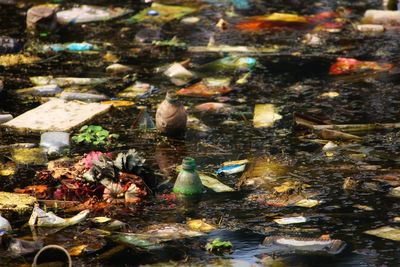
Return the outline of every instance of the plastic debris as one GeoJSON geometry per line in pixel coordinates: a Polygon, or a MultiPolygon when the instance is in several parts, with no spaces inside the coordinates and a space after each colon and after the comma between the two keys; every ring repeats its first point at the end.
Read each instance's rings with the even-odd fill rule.
{"type": "Polygon", "coordinates": [[[74,92],[64,91],[59,95],[60,99],[63,99],[69,101],[74,100],[92,102],[97,102],[107,100],[109,99],[109,97],[103,94],[102,94],[95,92],[91,93],[91,92],[82,93],[84,92],[74,92]]]}
{"type": "Polygon", "coordinates": [[[245,164],[239,165],[241,164],[237,164],[233,165],[230,165],[219,168],[216,172],[218,174],[224,173],[225,174],[232,174],[239,173],[244,171],[246,166],[245,164]]]}
{"type": "Polygon", "coordinates": [[[188,116],[187,123],[187,127],[201,132],[207,132],[211,131],[211,128],[207,126],[207,125],[202,122],[197,118],[193,116],[188,116]]]}
{"type": "Polygon", "coordinates": [[[179,19],[189,14],[194,12],[196,10],[193,8],[181,6],[164,5],[157,3],[153,3],[150,7],[143,10],[129,19],[129,21],[134,23],[138,22],[155,23],[164,23],[175,19],[179,19]]]}
{"type": "Polygon", "coordinates": [[[170,65],[166,71],[164,71],[164,75],[168,76],[174,84],[179,86],[185,84],[191,80],[194,76],[194,74],[178,63],[173,63],[175,64],[170,65]]]}
{"type": "Polygon", "coordinates": [[[0,54],[16,53],[20,51],[22,48],[22,46],[17,39],[12,38],[8,36],[0,36],[0,54]]]}
{"type": "Polygon", "coordinates": [[[321,203],[319,200],[309,199],[303,199],[299,201],[295,203],[294,202],[294,206],[309,208],[315,207],[316,206],[321,203]]]}
{"type": "Polygon", "coordinates": [[[390,190],[388,195],[392,197],[395,197],[400,198],[400,186],[394,188],[390,188],[392,189],[390,190]]]}
{"type": "Polygon", "coordinates": [[[384,226],[376,229],[365,231],[364,233],[382,238],[391,240],[396,241],[400,241],[400,229],[388,226],[384,226]]]}
{"type": "Polygon", "coordinates": [[[237,71],[248,71],[252,70],[255,66],[257,62],[255,58],[249,57],[229,56],[218,60],[207,63],[201,66],[200,69],[202,71],[216,72],[219,73],[237,71]]]}
{"type": "Polygon", "coordinates": [[[200,20],[200,18],[198,17],[186,17],[182,19],[181,19],[180,23],[181,21],[181,23],[190,25],[198,23],[200,20]]]}
{"type": "Polygon", "coordinates": [[[0,231],[4,231],[8,232],[12,231],[12,229],[11,225],[8,220],[1,216],[1,213],[0,215],[0,231]]]}
{"type": "Polygon", "coordinates": [[[61,87],[71,86],[76,85],[95,85],[103,83],[109,81],[109,78],[95,78],[73,77],[64,77],[42,76],[34,76],[29,78],[31,82],[35,85],[39,86],[46,85],[56,84],[61,87]]]}
{"type": "Polygon", "coordinates": [[[248,0],[231,0],[232,3],[235,8],[239,10],[245,10],[250,9],[250,4],[248,0]]]}
{"type": "Polygon", "coordinates": [[[75,7],[69,9],[57,12],[56,16],[57,22],[63,25],[68,24],[78,24],[92,22],[100,21],[104,21],[120,17],[129,13],[132,12],[130,9],[127,9],[115,7],[108,7],[110,8],[105,7],[86,5],[81,5],[83,6],[75,7]]]}
{"type": "Polygon", "coordinates": [[[125,100],[110,100],[106,101],[102,101],[99,103],[107,105],[111,105],[116,108],[120,108],[131,107],[135,105],[135,103],[131,101],[125,100]]]}
{"type": "Polygon", "coordinates": [[[0,124],[7,122],[13,119],[13,116],[10,114],[0,114],[0,124]]]}
{"type": "Polygon", "coordinates": [[[222,183],[217,179],[203,173],[199,173],[199,176],[202,184],[206,187],[217,193],[226,192],[231,192],[235,191],[234,189],[222,183]]]}
{"type": "Polygon", "coordinates": [[[28,222],[30,226],[45,227],[65,227],[74,225],[79,223],[86,219],[90,211],[88,210],[81,211],[81,212],[73,217],[65,219],[60,217],[56,215],[52,212],[46,212],[36,206],[33,210],[32,214],[28,222]]]}
{"type": "Polygon", "coordinates": [[[38,24],[42,24],[46,25],[49,29],[55,28],[56,26],[55,14],[59,7],[59,5],[55,4],[44,4],[40,5],[34,6],[29,9],[27,13],[26,22],[27,29],[36,29],[38,25],[38,24]]]}
{"type": "Polygon", "coordinates": [[[106,72],[109,73],[116,75],[121,74],[125,74],[130,73],[134,70],[131,67],[124,65],[116,63],[111,65],[110,65],[106,68],[106,72]]]}
{"type": "Polygon", "coordinates": [[[45,85],[37,86],[29,88],[20,89],[16,90],[16,93],[22,95],[44,96],[54,96],[62,91],[62,89],[55,84],[51,85],[45,85]]]}
{"type": "Polygon", "coordinates": [[[364,14],[364,15],[361,21],[364,24],[374,24],[393,25],[400,25],[400,15],[398,11],[384,10],[367,10],[364,14]]]}
{"type": "Polygon", "coordinates": [[[82,43],[76,43],[58,44],[44,45],[43,48],[44,51],[63,52],[63,51],[72,52],[81,52],[92,51],[97,49],[97,47],[89,43],[84,42],[82,43]]]}
{"type": "MultiPolygon", "coordinates": [[[[41,249],[43,245],[41,241],[28,241],[16,238],[10,238],[9,241],[7,251],[11,257],[19,257],[28,254],[30,254],[41,249]]],[[[0,239],[6,239],[3,235],[0,239]]]]}
{"type": "Polygon", "coordinates": [[[277,113],[276,114],[276,109],[274,105],[272,104],[256,104],[254,110],[254,114],[253,123],[254,127],[258,128],[265,127],[271,127],[274,123],[275,121],[279,120],[283,117],[277,113]]]}
{"type": "Polygon", "coordinates": [[[152,130],[156,128],[155,124],[152,118],[147,111],[147,108],[145,107],[138,107],[139,111],[139,113],[133,125],[135,127],[142,130],[152,130]]]}
{"type": "Polygon", "coordinates": [[[385,29],[383,25],[375,24],[359,24],[361,25],[357,25],[356,27],[358,31],[368,33],[380,33],[384,32],[385,29]]]}
{"type": "Polygon", "coordinates": [[[194,219],[192,220],[188,220],[186,223],[187,225],[191,230],[203,232],[209,232],[213,231],[217,229],[218,228],[214,226],[210,224],[209,224],[204,221],[200,219],[194,219]]]}
{"type": "Polygon", "coordinates": [[[286,217],[274,220],[275,222],[282,225],[293,224],[303,223],[307,221],[307,218],[306,218],[302,216],[298,216],[296,217],[286,217]]]}
{"type": "Polygon", "coordinates": [[[230,105],[225,103],[213,102],[206,102],[208,103],[203,103],[195,106],[194,108],[196,111],[207,112],[211,112],[221,114],[228,114],[232,112],[233,111],[233,107],[230,105]]]}
{"type": "Polygon", "coordinates": [[[68,102],[64,100],[54,99],[25,113],[2,125],[9,127],[19,129],[29,129],[33,131],[40,131],[44,132],[57,131],[68,132],[73,128],[77,127],[96,116],[108,111],[112,105],[105,105],[94,103],[85,103],[72,101],[68,102]]]}
{"type": "Polygon", "coordinates": [[[211,97],[226,94],[232,91],[232,90],[229,85],[230,80],[224,79],[203,79],[202,81],[185,88],[180,89],[175,93],[178,95],[190,96],[201,97],[211,97]]]}
{"type": "Polygon", "coordinates": [[[128,246],[136,248],[149,249],[156,249],[161,247],[162,243],[167,241],[185,238],[197,237],[205,235],[203,233],[198,231],[188,230],[186,226],[178,224],[162,224],[150,226],[148,230],[144,232],[140,233],[117,233],[109,237],[114,241],[128,246]]]}
{"type": "Polygon", "coordinates": [[[56,156],[61,155],[68,151],[69,149],[70,143],[69,139],[70,137],[69,133],[63,132],[46,132],[42,134],[41,133],[40,146],[44,148],[49,156],[56,156]]]}
{"type": "Polygon", "coordinates": [[[371,71],[387,71],[393,68],[393,64],[387,63],[379,63],[371,61],[360,61],[355,59],[349,58],[337,58],[336,63],[332,64],[329,70],[329,74],[334,75],[346,74],[358,72],[371,71]]]}
{"type": "Polygon", "coordinates": [[[320,254],[335,255],[339,254],[344,251],[347,245],[344,241],[339,240],[335,239],[315,238],[292,237],[276,236],[271,236],[265,238],[262,245],[272,250],[273,252],[281,254],[281,253],[298,254],[320,254]]]}
{"type": "Polygon", "coordinates": [[[122,91],[117,94],[118,97],[130,99],[147,97],[153,93],[158,90],[155,87],[151,85],[146,83],[136,82],[135,84],[128,87],[122,91]]]}
{"type": "Polygon", "coordinates": [[[182,160],[182,167],[176,180],[173,188],[173,192],[176,193],[189,196],[203,193],[204,190],[202,182],[200,179],[199,175],[196,170],[196,164],[194,158],[187,157],[182,160]]]}

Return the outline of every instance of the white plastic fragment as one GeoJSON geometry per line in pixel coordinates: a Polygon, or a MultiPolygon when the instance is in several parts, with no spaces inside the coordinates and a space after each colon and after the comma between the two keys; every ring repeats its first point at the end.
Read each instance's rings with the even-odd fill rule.
{"type": "Polygon", "coordinates": [[[3,124],[4,126],[14,128],[21,130],[28,129],[34,131],[39,131],[43,132],[52,131],[57,131],[68,132],[75,127],[82,125],[90,120],[94,117],[108,111],[112,105],[93,103],[86,103],[75,101],[68,102],[60,99],[54,99],[33,109],[28,111],[8,122],[3,124]]]}
{"type": "Polygon", "coordinates": [[[131,72],[134,70],[129,66],[117,63],[115,63],[110,65],[106,68],[106,72],[109,73],[116,75],[117,74],[126,74],[131,72]]]}
{"type": "Polygon", "coordinates": [[[330,141],[324,145],[322,149],[322,151],[330,151],[335,150],[338,146],[338,145],[331,141],[330,141]]]}
{"type": "Polygon", "coordinates": [[[379,33],[384,31],[385,29],[383,25],[375,24],[360,24],[356,26],[357,30],[361,32],[374,33],[379,33]]]}
{"type": "Polygon", "coordinates": [[[69,137],[70,137],[69,133],[65,132],[46,132],[41,135],[40,144],[41,147],[45,148],[47,154],[52,155],[56,155],[61,154],[64,150],[69,148],[70,144],[70,142],[69,137]]]}
{"type": "Polygon", "coordinates": [[[70,218],[66,218],[66,219],[60,217],[56,215],[52,212],[46,212],[39,208],[40,207],[35,206],[33,210],[32,214],[28,222],[30,226],[45,227],[65,227],[80,223],[81,222],[86,219],[90,211],[89,210],[85,210],[70,218]]]}
{"type": "Polygon", "coordinates": [[[109,8],[97,6],[85,5],[81,5],[83,6],[76,7],[66,10],[57,12],[56,14],[57,22],[64,25],[69,24],[75,24],[92,22],[99,21],[104,21],[116,18],[122,16],[131,12],[131,9],[117,8],[109,8]]]}
{"type": "Polygon", "coordinates": [[[74,77],[63,77],[43,76],[34,76],[29,78],[31,83],[38,86],[41,85],[45,85],[56,84],[61,87],[67,86],[80,85],[92,85],[104,83],[108,81],[110,79],[106,78],[96,78],[74,77]]]}
{"type": "Polygon", "coordinates": [[[0,124],[7,122],[13,119],[13,116],[10,114],[0,114],[0,124]]]}
{"type": "Polygon", "coordinates": [[[97,93],[91,93],[71,92],[67,92],[65,91],[60,94],[60,98],[66,100],[70,101],[71,100],[75,100],[84,101],[95,102],[107,100],[109,99],[109,97],[103,94],[97,93]]]}
{"type": "Polygon", "coordinates": [[[8,232],[12,231],[12,229],[11,225],[8,220],[1,216],[1,213],[0,215],[0,231],[4,231],[8,232]]]}
{"type": "Polygon", "coordinates": [[[303,199],[299,201],[294,204],[296,206],[308,208],[311,208],[321,203],[320,202],[319,200],[309,199],[303,199]]]}
{"type": "Polygon", "coordinates": [[[303,223],[307,221],[307,219],[305,217],[301,216],[297,216],[295,217],[286,217],[274,220],[275,222],[282,225],[293,224],[303,223]]]}
{"type": "Polygon", "coordinates": [[[48,85],[42,85],[28,88],[20,89],[16,90],[17,93],[21,95],[25,95],[44,96],[55,96],[56,94],[61,92],[63,90],[56,84],[52,84],[48,85]]]}
{"type": "Polygon", "coordinates": [[[363,24],[373,24],[392,25],[400,25],[400,12],[396,11],[384,10],[367,10],[364,14],[362,21],[363,24]]]}

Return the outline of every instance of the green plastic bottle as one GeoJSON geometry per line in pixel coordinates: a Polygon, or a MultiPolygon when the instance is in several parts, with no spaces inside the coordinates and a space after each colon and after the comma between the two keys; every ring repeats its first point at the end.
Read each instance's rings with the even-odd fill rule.
{"type": "Polygon", "coordinates": [[[192,195],[201,194],[204,190],[204,189],[199,176],[196,170],[196,164],[194,159],[190,157],[185,157],[182,162],[182,168],[177,178],[173,188],[173,192],[188,196],[192,195]]]}

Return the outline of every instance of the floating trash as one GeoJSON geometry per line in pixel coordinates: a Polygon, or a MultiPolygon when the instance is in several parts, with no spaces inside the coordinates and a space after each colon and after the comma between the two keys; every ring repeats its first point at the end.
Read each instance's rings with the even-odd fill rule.
{"type": "Polygon", "coordinates": [[[307,221],[307,218],[306,218],[302,216],[299,216],[295,217],[286,217],[278,219],[274,219],[275,222],[282,225],[293,224],[303,223],[307,221]]]}
{"type": "Polygon", "coordinates": [[[70,24],[76,24],[92,22],[100,21],[104,21],[120,17],[129,13],[132,12],[130,9],[119,8],[115,7],[109,7],[111,8],[97,6],[83,5],[82,6],[76,7],[69,9],[57,12],[56,16],[57,22],[63,25],[70,24]]]}
{"type": "Polygon", "coordinates": [[[384,226],[376,229],[365,231],[364,233],[386,239],[389,239],[395,241],[400,241],[400,229],[388,226],[384,226]]]}
{"type": "Polygon", "coordinates": [[[266,247],[270,249],[275,253],[290,254],[308,254],[335,255],[339,254],[343,252],[347,245],[344,241],[335,239],[313,238],[295,237],[275,236],[271,236],[265,238],[262,244],[266,247]]]}
{"type": "Polygon", "coordinates": [[[60,217],[56,215],[52,212],[46,212],[36,206],[33,210],[32,214],[29,220],[29,225],[31,226],[44,227],[65,227],[77,224],[81,222],[86,219],[86,218],[89,214],[90,211],[88,210],[81,211],[81,212],[73,217],[65,219],[60,217]]]}
{"type": "Polygon", "coordinates": [[[254,110],[254,114],[253,123],[254,127],[258,128],[267,127],[271,127],[274,123],[275,121],[279,120],[283,117],[277,113],[276,114],[276,109],[274,105],[272,104],[256,104],[254,110]]]}
{"type": "Polygon", "coordinates": [[[129,21],[135,23],[139,22],[156,23],[164,23],[172,20],[179,19],[187,15],[196,11],[194,8],[187,7],[183,6],[164,5],[157,3],[153,3],[150,7],[143,10],[129,19],[129,21]]]}
{"type": "Polygon", "coordinates": [[[243,172],[245,169],[246,165],[242,165],[237,164],[233,165],[230,165],[219,168],[216,172],[218,174],[224,173],[225,174],[233,174],[243,172]]]}

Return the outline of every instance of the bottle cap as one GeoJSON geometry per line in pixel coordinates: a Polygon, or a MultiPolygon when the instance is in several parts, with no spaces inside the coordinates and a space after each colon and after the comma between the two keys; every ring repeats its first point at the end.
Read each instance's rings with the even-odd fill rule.
{"type": "Polygon", "coordinates": [[[182,168],[188,170],[194,170],[196,168],[196,164],[194,159],[190,157],[185,157],[182,161],[182,168]]]}
{"type": "Polygon", "coordinates": [[[178,101],[178,97],[177,94],[173,91],[168,91],[165,98],[167,101],[173,103],[178,101]]]}

